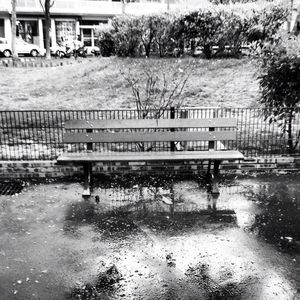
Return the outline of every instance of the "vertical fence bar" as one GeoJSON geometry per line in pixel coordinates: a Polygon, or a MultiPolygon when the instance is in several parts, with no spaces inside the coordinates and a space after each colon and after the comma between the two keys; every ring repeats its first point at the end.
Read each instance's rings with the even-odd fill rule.
{"type": "MultiPolygon", "coordinates": [[[[175,109],[176,108],[172,107],[170,109],[170,119],[175,119],[175,109]]],[[[175,150],[175,141],[172,141],[170,144],[171,151],[174,152],[175,150]]],[[[173,132],[176,130],[173,128],[172,127],[170,131],[173,132]]]]}

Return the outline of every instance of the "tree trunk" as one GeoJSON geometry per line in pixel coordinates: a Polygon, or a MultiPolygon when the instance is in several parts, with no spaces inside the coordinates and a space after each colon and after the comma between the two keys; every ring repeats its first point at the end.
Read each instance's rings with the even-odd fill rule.
{"type": "Polygon", "coordinates": [[[149,58],[150,57],[151,45],[150,43],[146,43],[148,44],[144,44],[145,52],[146,57],[149,58]]]}
{"type": "Polygon", "coordinates": [[[179,55],[183,55],[184,54],[184,50],[185,46],[184,39],[180,39],[179,42],[179,55]]]}
{"type": "Polygon", "coordinates": [[[212,50],[210,44],[205,44],[203,47],[203,52],[206,58],[208,59],[212,58],[212,50]]]}
{"type": "Polygon", "coordinates": [[[50,17],[50,0],[45,0],[45,26],[46,30],[45,31],[45,40],[46,46],[45,44],[46,52],[46,59],[51,59],[50,44],[50,36],[49,34],[51,22],[50,17]]]}
{"type": "Polygon", "coordinates": [[[191,54],[194,55],[196,50],[196,43],[194,39],[192,39],[191,42],[191,54]]]}
{"type": "Polygon", "coordinates": [[[13,60],[17,60],[18,56],[18,54],[16,50],[16,15],[16,0],[12,0],[12,10],[11,14],[12,32],[12,41],[11,39],[12,56],[13,60]]]}
{"type": "Polygon", "coordinates": [[[293,138],[292,131],[293,114],[293,110],[291,108],[288,120],[288,144],[289,152],[290,154],[294,152],[293,138]]]}

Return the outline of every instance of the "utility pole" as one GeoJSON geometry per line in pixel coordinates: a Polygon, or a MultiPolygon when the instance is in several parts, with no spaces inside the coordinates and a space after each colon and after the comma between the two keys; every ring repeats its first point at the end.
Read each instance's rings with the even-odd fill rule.
{"type": "Polygon", "coordinates": [[[11,0],[12,8],[11,14],[12,32],[11,46],[12,52],[12,56],[13,60],[16,60],[18,58],[18,54],[16,50],[16,24],[17,20],[16,15],[16,1],[18,0],[11,0]]]}

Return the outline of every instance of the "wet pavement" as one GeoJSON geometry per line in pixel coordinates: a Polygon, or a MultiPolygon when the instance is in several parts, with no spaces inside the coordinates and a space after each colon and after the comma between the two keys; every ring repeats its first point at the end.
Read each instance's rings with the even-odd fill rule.
{"type": "Polygon", "coordinates": [[[300,187],[299,174],[274,176],[266,175],[255,177],[227,177],[221,181],[219,198],[207,194],[205,186],[197,179],[169,179],[161,180],[156,178],[103,180],[94,191],[92,198],[88,201],[81,198],[82,186],[76,182],[28,184],[19,195],[11,196],[0,196],[0,299],[160,299],[164,300],[181,299],[288,299],[300,299],[300,187]]]}

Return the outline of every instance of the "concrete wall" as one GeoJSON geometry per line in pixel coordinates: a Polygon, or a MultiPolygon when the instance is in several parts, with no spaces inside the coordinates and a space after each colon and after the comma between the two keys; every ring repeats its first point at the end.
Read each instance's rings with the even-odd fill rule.
{"type": "MultiPolygon", "coordinates": [[[[177,162],[167,162],[163,163],[158,161],[154,162],[129,162],[103,163],[98,163],[94,165],[93,170],[94,174],[144,174],[159,175],[169,173],[177,175],[198,174],[204,173],[207,169],[208,161],[200,162],[195,161],[177,162]]],[[[0,161],[0,178],[4,179],[11,178],[49,178],[68,177],[76,175],[82,175],[83,171],[82,167],[77,165],[59,165],[54,161],[0,161]]],[[[300,157],[274,157],[272,158],[248,158],[243,161],[224,161],[221,167],[221,174],[232,173],[241,174],[249,172],[257,172],[266,171],[270,172],[291,171],[300,171],[300,157]]]]}

